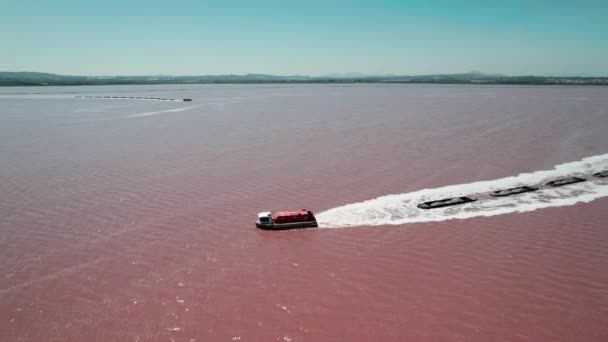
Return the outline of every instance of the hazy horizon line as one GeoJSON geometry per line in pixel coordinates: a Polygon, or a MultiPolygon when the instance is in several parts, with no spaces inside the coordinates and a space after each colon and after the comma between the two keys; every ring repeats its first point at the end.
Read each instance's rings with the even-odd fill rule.
{"type": "Polygon", "coordinates": [[[91,77],[186,77],[209,76],[237,76],[260,75],[278,77],[308,77],[313,78],[328,77],[343,78],[366,77],[409,77],[424,76],[447,75],[469,75],[476,74],[485,76],[506,77],[574,77],[597,78],[606,78],[608,75],[590,75],[585,73],[575,74],[511,74],[500,72],[485,72],[481,71],[451,72],[421,73],[395,73],[397,72],[381,73],[351,72],[331,72],[319,74],[278,74],[259,72],[227,73],[201,73],[179,74],[164,73],[152,74],[76,74],[60,73],[45,71],[40,71],[22,70],[14,71],[2,70],[0,73],[29,73],[48,74],[60,76],[91,77]]]}

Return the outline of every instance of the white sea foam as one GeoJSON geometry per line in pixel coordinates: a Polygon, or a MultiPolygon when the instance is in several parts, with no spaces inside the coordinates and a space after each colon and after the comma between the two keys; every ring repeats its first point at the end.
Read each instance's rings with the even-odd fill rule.
{"type": "Polygon", "coordinates": [[[167,114],[186,111],[192,109],[203,107],[212,107],[216,109],[221,109],[227,105],[241,102],[242,101],[235,97],[234,98],[218,99],[209,100],[195,106],[183,107],[172,109],[132,114],[124,116],[123,118],[134,118],[141,117],[158,115],[167,114]]]}
{"type": "Polygon", "coordinates": [[[166,110],[140,113],[128,115],[123,118],[130,118],[146,116],[150,116],[163,114],[179,112],[185,111],[196,108],[200,107],[203,105],[198,105],[196,106],[184,107],[166,110]]]}
{"type": "Polygon", "coordinates": [[[319,226],[325,228],[334,228],[359,226],[398,225],[421,222],[441,221],[453,219],[463,219],[484,216],[491,216],[511,213],[532,211],[544,208],[565,206],[590,202],[596,199],[608,196],[608,179],[593,177],[593,173],[608,170],[608,153],[586,158],[579,161],[558,165],[552,170],[539,171],[495,180],[448,186],[434,189],[426,189],[404,194],[389,195],[362,202],[350,204],[328,210],[316,215],[319,226]],[[496,190],[511,188],[525,185],[538,186],[550,181],[567,176],[585,177],[588,181],[554,188],[545,186],[538,191],[503,197],[491,197],[486,194],[496,190]],[[426,210],[417,208],[417,203],[459,196],[467,196],[480,199],[478,201],[461,205],[426,210]]]}

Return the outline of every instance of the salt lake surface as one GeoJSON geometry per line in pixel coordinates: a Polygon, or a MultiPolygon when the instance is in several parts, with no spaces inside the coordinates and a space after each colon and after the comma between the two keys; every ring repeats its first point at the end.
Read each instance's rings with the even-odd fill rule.
{"type": "Polygon", "coordinates": [[[608,180],[591,177],[591,173],[608,169],[608,87],[552,87],[405,85],[165,85],[157,86],[51,87],[0,87],[0,341],[339,341],[465,340],[470,341],[608,341],[608,180]],[[321,229],[268,232],[254,228],[257,211],[308,208],[318,213],[321,229]],[[570,174],[587,178],[587,182],[502,198],[489,198],[487,192],[509,187],[541,184],[570,174]],[[421,201],[469,195],[481,200],[464,206],[424,211],[415,207],[421,201]],[[193,99],[189,102],[82,98],[78,96],[122,96],[193,99]]]}

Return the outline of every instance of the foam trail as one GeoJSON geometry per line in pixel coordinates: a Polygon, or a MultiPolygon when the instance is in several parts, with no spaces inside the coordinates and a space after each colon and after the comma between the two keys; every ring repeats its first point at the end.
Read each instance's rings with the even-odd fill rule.
{"type": "Polygon", "coordinates": [[[198,105],[196,106],[184,107],[166,110],[160,111],[147,112],[143,113],[132,114],[124,117],[125,118],[130,118],[146,116],[159,115],[163,114],[170,113],[180,112],[196,108],[203,106],[204,105],[198,105]]]}
{"type": "Polygon", "coordinates": [[[180,112],[185,111],[196,108],[213,106],[216,108],[220,108],[226,105],[240,102],[240,100],[231,100],[227,101],[221,100],[222,101],[213,100],[198,105],[165,110],[140,113],[132,114],[122,117],[126,119],[131,118],[159,115],[170,113],[180,112]]]}
{"type": "Polygon", "coordinates": [[[593,173],[608,170],[608,153],[586,158],[579,161],[556,165],[553,170],[539,171],[501,179],[428,189],[402,194],[389,195],[362,202],[350,204],[328,210],[316,215],[320,228],[334,228],[358,226],[397,225],[421,222],[442,221],[452,219],[464,219],[482,216],[491,216],[512,213],[533,211],[538,209],[573,205],[577,203],[587,203],[600,198],[608,196],[608,179],[593,177],[593,173]],[[524,185],[538,186],[550,181],[567,176],[577,176],[587,178],[588,181],[554,188],[544,186],[539,191],[504,197],[491,197],[486,194],[496,190],[511,188],[524,185]],[[458,196],[469,196],[480,200],[476,202],[449,207],[424,210],[415,206],[422,202],[458,196]]]}

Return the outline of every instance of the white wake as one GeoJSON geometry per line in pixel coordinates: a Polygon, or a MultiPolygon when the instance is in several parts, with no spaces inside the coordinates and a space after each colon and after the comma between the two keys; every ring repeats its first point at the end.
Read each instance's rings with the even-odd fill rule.
{"type": "Polygon", "coordinates": [[[526,212],[544,208],[564,206],[590,202],[596,199],[608,196],[608,178],[600,178],[592,176],[593,173],[608,170],[608,154],[585,158],[579,161],[558,165],[551,170],[539,171],[495,180],[448,186],[434,189],[426,189],[408,193],[383,196],[375,199],[334,208],[318,214],[317,220],[321,228],[334,228],[360,226],[397,225],[421,222],[442,221],[452,219],[463,219],[484,216],[490,216],[520,212],[526,212]],[[492,197],[487,195],[489,192],[526,185],[533,186],[543,185],[547,182],[569,176],[579,176],[587,179],[587,181],[554,188],[546,186],[537,191],[504,197],[492,197]],[[460,196],[466,196],[479,199],[478,201],[449,207],[430,209],[418,209],[417,204],[424,202],[460,196]]]}
{"type": "Polygon", "coordinates": [[[193,106],[177,108],[165,110],[148,112],[132,114],[126,116],[123,118],[131,118],[149,116],[173,113],[185,111],[196,108],[202,107],[204,105],[196,105],[198,106],[193,106]]]}

